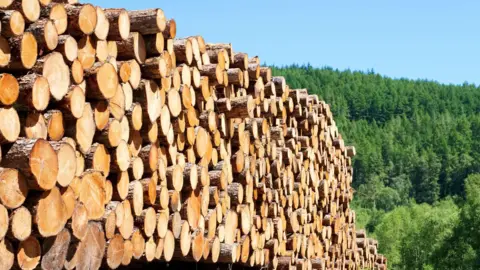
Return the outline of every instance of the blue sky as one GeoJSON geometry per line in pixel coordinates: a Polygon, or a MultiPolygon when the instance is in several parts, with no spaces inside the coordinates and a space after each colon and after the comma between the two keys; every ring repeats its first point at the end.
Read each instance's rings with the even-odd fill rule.
{"type": "Polygon", "coordinates": [[[412,0],[368,0],[364,1],[356,0],[315,1],[259,0],[230,1],[226,0],[190,0],[186,1],[172,0],[163,1],[141,0],[90,0],[91,3],[105,7],[123,7],[129,9],[141,9],[159,7],[165,11],[167,17],[176,19],[178,37],[201,34],[207,42],[231,42],[235,51],[247,52],[250,56],[259,55],[262,62],[279,65],[309,63],[316,67],[329,66],[340,69],[366,70],[373,69],[378,73],[393,77],[417,78],[434,80],[444,83],[460,84],[466,81],[480,85],[480,1],[412,0]]]}

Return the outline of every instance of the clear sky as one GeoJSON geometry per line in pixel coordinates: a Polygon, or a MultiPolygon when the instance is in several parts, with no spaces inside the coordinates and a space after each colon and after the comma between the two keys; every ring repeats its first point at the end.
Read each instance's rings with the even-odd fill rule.
{"type": "Polygon", "coordinates": [[[386,76],[437,80],[438,82],[460,84],[466,81],[480,85],[480,1],[476,0],[455,1],[439,0],[336,0],[325,1],[321,0],[296,1],[286,0],[246,0],[242,1],[222,0],[168,0],[164,1],[144,0],[89,0],[88,2],[105,7],[123,7],[128,9],[163,8],[167,17],[176,19],[177,25],[177,36],[181,37],[200,34],[209,42],[231,42],[235,51],[247,52],[250,56],[259,55],[262,62],[279,65],[311,63],[315,67],[329,66],[340,69],[365,70],[371,69],[386,76]]]}

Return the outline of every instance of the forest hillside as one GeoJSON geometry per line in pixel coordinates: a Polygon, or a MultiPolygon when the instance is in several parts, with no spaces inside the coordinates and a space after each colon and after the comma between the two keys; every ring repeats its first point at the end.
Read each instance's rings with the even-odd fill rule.
{"type": "Polygon", "coordinates": [[[358,226],[364,227],[379,240],[381,253],[387,255],[391,269],[480,269],[480,88],[472,84],[446,85],[431,81],[423,80],[393,79],[371,72],[341,71],[330,68],[318,68],[294,65],[286,67],[273,67],[274,75],[284,75],[292,88],[307,88],[331,105],[337,124],[347,143],[356,147],[357,153],[354,162],[354,186],[356,190],[354,202],[358,226]]]}

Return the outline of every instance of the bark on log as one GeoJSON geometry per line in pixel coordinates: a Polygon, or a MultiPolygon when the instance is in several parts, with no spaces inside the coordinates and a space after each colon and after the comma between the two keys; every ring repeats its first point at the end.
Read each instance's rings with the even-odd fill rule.
{"type": "Polygon", "coordinates": [[[143,36],[145,42],[145,46],[146,54],[149,57],[153,57],[160,56],[163,52],[165,48],[165,41],[164,37],[162,33],[158,33],[154,34],[148,35],[143,36]]]}
{"type": "Polygon", "coordinates": [[[110,24],[108,36],[108,40],[126,40],[130,33],[130,20],[128,12],[124,9],[117,9],[111,8],[104,10],[105,15],[110,24]]]}
{"type": "Polygon", "coordinates": [[[163,10],[159,9],[149,9],[145,10],[129,11],[128,13],[130,18],[131,32],[138,32],[143,35],[154,34],[165,31],[166,25],[166,19],[163,10]]]}
{"type": "Polygon", "coordinates": [[[62,4],[53,3],[48,0],[44,0],[50,2],[44,6],[41,11],[41,17],[48,17],[54,24],[57,31],[57,34],[60,35],[64,34],[67,30],[68,26],[68,15],[64,5],[62,4]]]}
{"type": "Polygon", "coordinates": [[[77,42],[72,36],[68,35],[62,35],[58,36],[58,45],[56,49],[56,51],[61,53],[68,62],[72,62],[77,59],[78,55],[78,44],[77,42]]]}
{"type": "Polygon", "coordinates": [[[10,45],[8,49],[6,48],[2,50],[3,55],[0,59],[0,66],[4,68],[1,69],[5,69],[12,71],[23,71],[31,69],[35,64],[37,60],[38,54],[38,47],[37,42],[35,37],[32,33],[26,32],[21,35],[14,37],[10,38],[8,42],[4,39],[0,39],[0,44],[2,44],[2,47],[10,45]]]}
{"type": "MultiPolygon", "coordinates": [[[[46,109],[49,103],[50,99],[50,89],[48,81],[45,77],[32,73],[18,78],[18,88],[19,98],[16,105],[20,105],[26,109],[24,110],[33,109],[38,111],[42,111],[46,109]]],[[[2,77],[2,81],[4,80],[2,77]]]]}
{"type": "Polygon", "coordinates": [[[0,15],[1,19],[1,24],[2,36],[9,38],[11,37],[18,36],[24,33],[25,27],[25,21],[21,12],[13,10],[14,11],[10,11],[4,10],[0,15]]]}
{"type": "Polygon", "coordinates": [[[22,139],[24,140],[18,140],[10,147],[1,163],[3,167],[17,168],[26,176],[29,188],[40,190],[51,190],[55,185],[57,180],[58,170],[58,162],[57,155],[51,145],[46,141],[42,139],[35,140],[22,139]]]}
{"type": "Polygon", "coordinates": [[[59,270],[63,269],[67,255],[68,248],[70,244],[71,238],[71,234],[67,229],[63,229],[58,235],[47,238],[43,241],[42,247],[42,251],[41,268],[47,270],[45,269],[59,270]]]}
{"type": "Polygon", "coordinates": [[[94,6],[89,4],[82,5],[76,4],[69,4],[64,6],[67,12],[69,22],[67,31],[70,35],[79,37],[85,35],[89,35],[93,33],[96,27],[97,23],[97,14],[96,10],[94,6]]]}
{"type": "Polygon", "coordinates": [[[108,99],[113,98],[119,86],[118,78],[116,69],[112,64],[108,63],[104,63],[94,67],[86,73],[87,86],[89,87],[89,91],[87,93],[87,97],[91,99],[108,99]]]}
{"type": "Polygon", "coordinates": [[[8,7],[9,9],[14,10],[21,12],[25,19],[30,23],[32,23],[38,20],[40,16],[40,12],[41,8],[38,0],[23,0],[19,1],[13,1],[8,7]]]}
{"type": "Polygon", "coordinates": [[[135,59],[139,64],[143,64],[146,59],[146,53],[145,42],[141,34],[137,32],[131,32],[127,39],[117,42],[118,56],[117,58],[120,60],[124,60],[135,59]]]}
{"type": "Polygon", "coordinates": [[[38,47],[41,51],[52,51],[57,47],[58,43],[58,34],[57,30],[53,21],[49,19],[41,19],[31,24],[27,27],[25,31],[32,33],[35,37],[37,41],[38,47]]]}

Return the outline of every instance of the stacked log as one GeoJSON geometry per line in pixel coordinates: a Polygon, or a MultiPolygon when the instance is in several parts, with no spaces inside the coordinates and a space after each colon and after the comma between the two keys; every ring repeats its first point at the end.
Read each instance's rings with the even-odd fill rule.
{"type": "Polygon", "coordinates": [[[70,0],[0,0],[1,27],[0,50],[0,269],[74,269],[116,268],[134,263],[179,261],[213,263],[226,263],[257,268],[286,269],[386,269],[387,259],[377,253],[378,243],[355,228],[355,212],[349,207],[354,191],[351,186],[355,148],[345,146],[328,105],[304,89],[290,89],[283,77],[272,77],[270,68],[260,66],[260,58],[233,51],[232,44],[209,44],[200,36],[176,38],[176,20],[167,18],[161,9],[137,11],[103,8],[70,0]]]}

